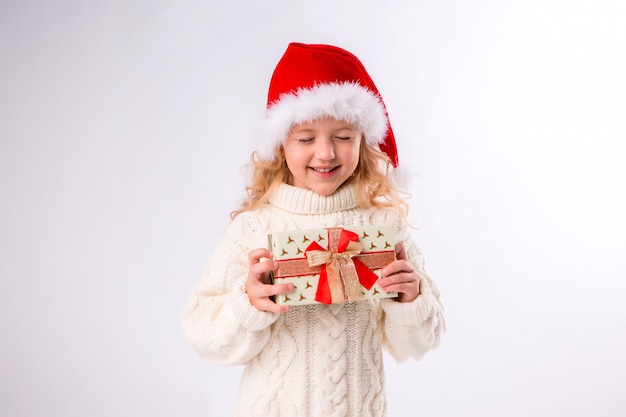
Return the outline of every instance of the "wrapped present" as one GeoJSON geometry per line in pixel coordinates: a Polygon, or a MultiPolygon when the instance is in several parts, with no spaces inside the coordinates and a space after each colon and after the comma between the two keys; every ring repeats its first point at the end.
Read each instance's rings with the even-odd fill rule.
{"type": "Polygon", "coordinates": [[[391,226],[366,226],[368,227],[331,228],[271,233],[268,237],[270,249],[279,266],[272,273],[272,280],[276,283],[293,283],[294,289],[291,293],[277,295],[275,301],[280,304],[294,305],[342,303],[374,298],[389,298],[396,297],[398,293],[388,293],[381,289],[376,282],[382,277],[381,269],[395,260],[395,248],[391,226]]]}

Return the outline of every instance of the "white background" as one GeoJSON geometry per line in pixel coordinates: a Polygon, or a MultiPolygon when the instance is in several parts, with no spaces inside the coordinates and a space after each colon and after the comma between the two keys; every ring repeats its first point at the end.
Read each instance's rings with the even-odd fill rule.
{"type": "Polygon", "coordinates": [[[626,414],[626,191],[626,2],[602,0],[350,1],[158,1],[150,0],[71,1],[1,0],[0,5],[0,416],[227,416],[232,411],[241,368],[209,366],[181,341],[180,312],[243,191],[240,167],[246,163],[262,116],[270,74],[289,41],[336,44],[355,53],[364,63],[384,96],[398,141],[402,167],[415,174],[411,217],[422,227],[415,233],[426,255],[428,270],[442,290],[449,330],[442,346],[419,362],[387,363],[390,416],[622,416],[626,414]]]}

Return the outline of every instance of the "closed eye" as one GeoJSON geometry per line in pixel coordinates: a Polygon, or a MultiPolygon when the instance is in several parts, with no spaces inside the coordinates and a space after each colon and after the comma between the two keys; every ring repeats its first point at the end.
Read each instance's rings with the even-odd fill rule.
{"type": "Polygon", "coordinates": [[[335,136],[336,139],[343,141],[348,141],[352,139],[352,137],[350,136],[335,136]]]}

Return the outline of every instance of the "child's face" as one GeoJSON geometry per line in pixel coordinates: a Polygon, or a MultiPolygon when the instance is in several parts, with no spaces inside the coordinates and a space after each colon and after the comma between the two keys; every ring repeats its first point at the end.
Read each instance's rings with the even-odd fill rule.
{"type": "Polygon", "coordinates": [[[293,185],[299,187],[311,190],[323,196],[331,195],[352,175],[358,164],[362,134],[348,123],[330,118],[324,118],[310,122],[294,125],[283,146],[286,163],[293,177],[293,185]]]}

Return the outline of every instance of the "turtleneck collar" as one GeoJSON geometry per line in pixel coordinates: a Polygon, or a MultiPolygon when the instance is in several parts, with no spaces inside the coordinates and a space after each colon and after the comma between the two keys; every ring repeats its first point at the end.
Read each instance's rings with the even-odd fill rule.
{"type": "Polygon", "coordinates": [[[356,194],[354,187],[349,185],[341,187],[329,196],[322,196],[310,190],[293,186],[292,185],[282,184],[270,199],[270,204],[289,212],[303,214],[322,214],[340,211],[355,208],[358,204],[356,194]]]}

